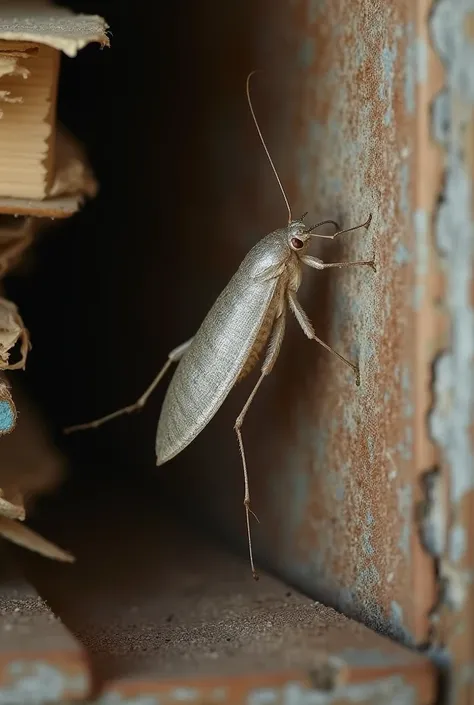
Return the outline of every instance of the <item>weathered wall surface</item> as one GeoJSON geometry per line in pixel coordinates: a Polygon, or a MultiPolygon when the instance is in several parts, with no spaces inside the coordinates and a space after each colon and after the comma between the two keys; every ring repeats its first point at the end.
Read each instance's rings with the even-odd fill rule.
{"type": "MultiPolygon", "coordinates": [[[[281,357],[251,409],[243,430],[247,450],[254,509],[262,523],[253,527],[260,560],[323,601],[405,641],[423,640],[427,631],[426,615],[434,600],[433,563],[422,551],[414,518],[421,471],[429,467],[433,456],[426,440],[425,414],[429,403],[429,374],[426,359],[434,348],[428,299],[430,191],[420,187],[420,131],[417,103],[427,92],[428,48],[415,3],[353,2],[337,3],[297,0],[288,4],[260,3],[251,41],[245,24],[240,25],[242,47],[229,49],[221,37],[214,46],[205,31],[196,41],[196,54],[204,47],[209,54],[201,69],[207,80],[208,113],[201,115],[196,160],[203,172],[192,170],[199,183],[199,212],[184,247],[192,261],[180,281],[186,287],[177,293],[180,322],[174,326],[186,338],[192,331],[182,318],[196,325],[250,246],[265,233],[285,223],[285,208],[247,112],[244,89],[246,73],[256,66],[263,69],[252,85],[255,109],[296,216],[309,209],[311,221],[335,217],[347,228],[373,216],[371,227],[345,236],[341,243],[314,244],[314,251],[328,262],[376,257],[378,270],[307,271],[300,298],[320,337],[341,353],[360,362],[362,385],[358,390],[349,371],[290,324],[281,357]],[[201,295],[188,297],[194,286],[201,295]]],[[[242,384],[201,437],[163,472],[185,480],[189,496],[229,533],[229,524],[244,543],[243,482],[233,423],[255,379],[242,384]]],[[[172,346],[180,340],[170,332],[172,346]]]]}
{"type": "Polygon", "coordinates": [[[438,0],[434,3],[429,25],[432,43],[445,69],[444,84],[433,102],[431,131],[443,156],[443,180],[439,203],[434,220],[435,245],[439,259],[444,293],[442,311],[445,321],[446,336],[441,345],[434,368],[434,396],[430,419],[430,432],[439,449],[440,461],[437,470],[438,483],[444,490],[445,501],[444,532],[431,549],[437,560],[441,590],[433,618],[432,639],[454,666],[449,702],[467,703],[472,701],[474,689],[474,526],[473,519],[474,497],[474,467],[473,444],[474,414],[474,325],[473,302],[474,228],[473,206],[474,138],[474,2],[467,0],[460,2],[438,0]]]}

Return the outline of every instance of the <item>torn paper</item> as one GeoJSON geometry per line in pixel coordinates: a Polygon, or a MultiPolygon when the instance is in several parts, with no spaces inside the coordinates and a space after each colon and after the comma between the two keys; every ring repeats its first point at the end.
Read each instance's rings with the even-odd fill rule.
{"type": "MultiPolygon", "coordinates": [[[[18,412],[19,421],[14,433],[0,438],[0,535],[24,547],[53,559],[68,561],[73,560],[72,556],[21,524],[33,507],[36,498],[54,490],[63,479],[66,471],[66,458],[53,443],[45,423],[27,395],[23,393],[19,385],[15,382],[13,390],[18,412]]],[[[0,374],[0,386],[6,386],[4,376],[0,374]]]]}
{"type": "Polygon", "coordinates": [[[47,540],[40,535],[24,525],[6,517],[0,516],[0,535],[12,542],[18,545],[51,559],[66,562],[74,562],[74,556],[70,553],[62,549],[53,543],[47,540]]]}
{"type": "MultiPolygon", "coordinates": [[[[36,497],[54,491],[64,479],[67,467],[67,460],[52,441],[48,427],[42,416],[25,393],[14,376],[10,376],[12,386],[11,390],[18,413],[17,425],[14,433],[0,438],[0,485],[6,498],[13,503],[12,497],[21,496],[27,508],[31,509],[36,497]]],[[[0,382],[6,377],[0,374],[0,382]]]]}
{"type": "Polygon", "coordinates": [[[75,14],[70,10],[40,0],[27,2],[19,0],[7,2],[0,2],[0,39],[14,41],[28,41],[43,44],[63,52],[70,57],[76,56],[79,51],[90,43],[97,42],[104,46],[109,46],[109,39],[107,35],[108,25],[102,17],[95,15],[75,14]]]}
{"type": "Polygon", "coordinates": [[[12,519],[16,519],[22,521],[26,518],[26,512],[22,495],[13,487],[6,490],[0,489],[0,515],[12,519]]]}
{"type": "Polygon", "coordinates": [[[96,196],[98,189],[98,185],[81,144],[62,124],[58,129],[56,135],[56,174],[49,195],[53,197],[78,194],[92,198],[96,196]]]}
{"type": "Polygon", "coordinates": [[[4,298],[0,297],[0,369],[6,370],[23,369],[25,368],[27,357],[30,347],[29,335],[20,316],[16,305],[4,298]],[[20,349],[21,358],[19,362],[11,364],[9,363],[10,353],[19,340],[21,344],[20,349]]]}
{"type": "Polygon", "coordinates": [[[15,402],[14,404],[7,382],[2,375],[0,378],[0,436],[4,436],[11,433],[15,428],[17,417],[17,412],[15,402]]]}

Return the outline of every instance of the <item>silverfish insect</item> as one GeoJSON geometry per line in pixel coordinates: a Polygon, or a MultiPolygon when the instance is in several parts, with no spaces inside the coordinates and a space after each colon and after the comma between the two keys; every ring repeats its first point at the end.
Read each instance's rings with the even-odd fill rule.
{"type": "Polygon", "coordinates": [[[243,422],[262,382],[272,371],[280,350],[284,336],[287,310],[291,309],[305,335],[336,356],[355,372],[357,386],[360,382],[359,367],[346,359],[317,336],[297,297],[303,274],[303,265],[319,270],[369,265],[376,272],[374,260],[329,263],[305,253],[312,237],[334,239],[338,236],[370,225],[372,215],[362,224],[341,231],[335,221],[326,220],[309,227],[303,222],[308,213],[293,221],[289,202],[257,121],[250,95],[250,79],[255,70],[247,78],[246,89],[248,104],[255,126],[284,199],[288,213],[288,225],[265,236],[249,251],[236,272],[211,308],[194,336],[170,352],[166,363],[140,398],[132,404],[91,422],[68,427],[66,433],[99,426],[122,415],[134,412],[144,407],[148,399],[171,365],[178,363],[167,390],[159,418],[156,437],[156,463],[158,467],[175,457],[191,443],[213,418],[235,385],[252,371],[265,347],[266,351],[259,377],[234,425],[242,462],[244,479],[244,501],[249,555],[253,578],[258,579],[254,563],[250,523],[250,490],[242,432],[243,422]],[[323,224],[334,224],[336,231],[331,235],[316,233],[316,229],[323,224]]]}

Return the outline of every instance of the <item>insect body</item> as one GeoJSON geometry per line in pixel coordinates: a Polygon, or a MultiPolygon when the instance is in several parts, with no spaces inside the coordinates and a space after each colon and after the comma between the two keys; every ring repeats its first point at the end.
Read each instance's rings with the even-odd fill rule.
{"type": "Polygon", "coordinates": [[[373,260],[350,262],[326,263],[305,253],[312,237],[334,238],[338,235],[370,225],[371,216],[364,224],[341,231],[334,221],[325,221],[309,228],[303,218],[293,221],[287,199],[255,118],[249,95],[249,76],[247,80],[247,94],[252,115],[287,205],[289,216],[288,225],[265,236],[250,250],[237,271],[208,313],[194,337],[170,353],[167,362],[149,387],[136,403],[93,422],[72,427],[68,431],[94,427],[125,413],[133,412],[144,406],[148,398],[173,362],[179,362],[165,396],[157,428],[156,445],[157,465],[162,465],[180,453],[205,427],[217,412],[236,383],[247,375],[255,366],[265,347],[266,351],[261,368],[260,376],[234,424],[243,465],[245,492],[244,500],[251,567],[253,575],[257,578],[253,559],[250,526],[250,496],[247,468],[241,429],[247,412],[264,378],[271,372],[279,353],[284,336],[287,309],[291,309],[306,336],[315,341],[334,354],[354,371],[359,385],[359,368],[335,351],[317,337],[309,320],[297,298],[304,265],[320,270],[328,268],[367,265],[375,269],[373,260]],[[332,235],[322,235],[313,231],[323,223],[333,223],[338,231],[332,235]]]}
{"type": "Polygon", "coordinates": [[[237,381],[244,378],[253,368],[272,331],[276,321],[282,326],[286,306],[285,294],[290,276],[294,278],[295,256],[288,244],[288,234],[295,235],[306,228],[304,224],[296,222],[288,229],[278,230],[262,239],[247,255],[238,269],[207,315],[180,362],[169,386],[163,405],[157,432],[156,452],[158,464],[162,464],[176,455],[199,434],[219,408],[237,381]]]}

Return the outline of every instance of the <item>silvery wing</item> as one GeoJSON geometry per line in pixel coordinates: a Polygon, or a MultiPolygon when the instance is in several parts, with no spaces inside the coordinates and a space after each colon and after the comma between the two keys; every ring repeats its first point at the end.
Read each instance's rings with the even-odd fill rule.
{"type": "Polygon", "coordinates": [[[269,317],[272,313],[274,297],[278,284],[278,277],[265,280],[261,275],[280,261],[285,254],[273,234],[265,237],[249,252],[236,273],[210,310],[178,365],[168,388],[161,411],[156,438],[157,465],[162,465],[183,450],[204,428],[217,412],[248,362],[249,354],[257,342],[258,347],[267,342],[262,339],[262,330],[270,332],[269,317]]]}

